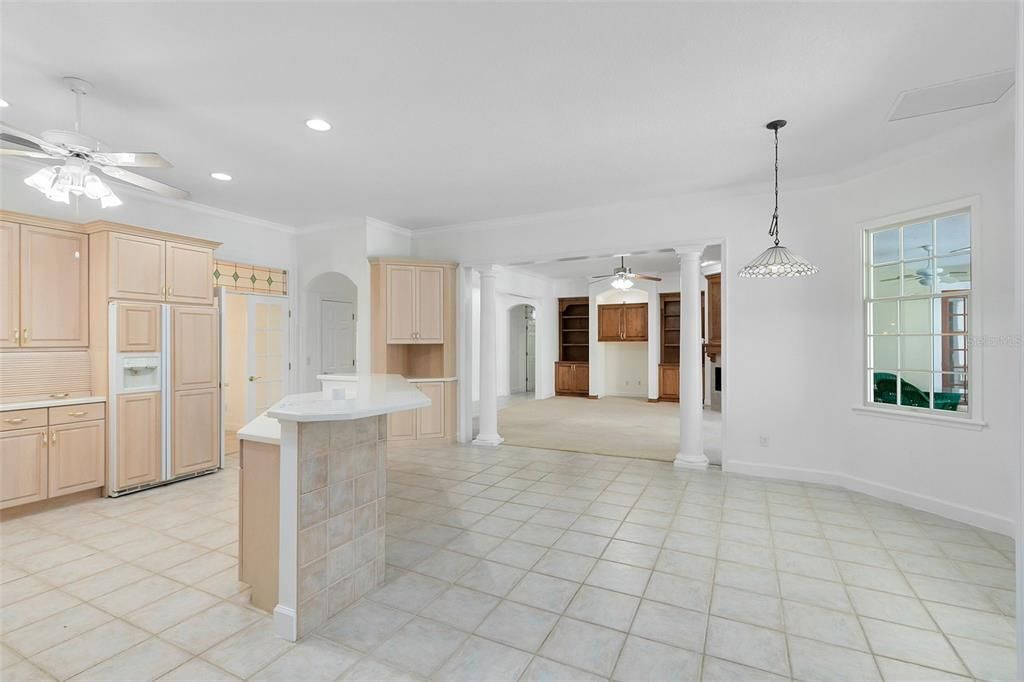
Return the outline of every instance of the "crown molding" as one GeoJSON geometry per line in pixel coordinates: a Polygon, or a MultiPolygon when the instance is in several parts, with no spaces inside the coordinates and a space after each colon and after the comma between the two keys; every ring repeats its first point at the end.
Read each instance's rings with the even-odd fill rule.
{"type": "Polygon", "coordinates": [[[397,234],[404,237],[410,238],[414,236],[414,231],[408,228],[402,227],[371,216],[366,216],[367,227],[372,226],[379,229],[397,234]]]}

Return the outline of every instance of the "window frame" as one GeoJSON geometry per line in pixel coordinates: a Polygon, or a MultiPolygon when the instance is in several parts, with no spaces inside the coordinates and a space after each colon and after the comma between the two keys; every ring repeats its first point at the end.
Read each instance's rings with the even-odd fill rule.
{"type": "MultiPolygon", "coordinates": [[[[858,293],[858,342],[860,350],[856,381],[858,398],[854,408],[857,413],[914,421],[923,421],[946,425],[978,429],[986,425],[983,420],[982,353],[977,340],[983,338],[982,318],[979,301],[983,300],[983,276],[978,267],[982,260],[981,247],[981,209],[979,197],[973,196],[858,223],[860,286],[858,293]],[[971,288],[966,291],[967,309],[967,321],[966,345],[968,352],[966,379],[968,388],[966,411],[949,411],[903,405],[874,402],[872,375],[873,368],[869,367],[870,353],[869,349],[871,325],[870,304],[876,300],[869,297],[872,282],[870,262],[871,234],[882,229],[902,226],[964,212],[970,215],[971,288]]],[[[899,296],[877,300],[901,301],[916,298],[899,296]]],[[[916,297],[934,300],[940,296],[930,292],[916,297]]],[[[948,292],[948,296],[957,296],[956,292],[948,292]]],[[[902,252],[898,263],[903,263],[902,252]]]]}

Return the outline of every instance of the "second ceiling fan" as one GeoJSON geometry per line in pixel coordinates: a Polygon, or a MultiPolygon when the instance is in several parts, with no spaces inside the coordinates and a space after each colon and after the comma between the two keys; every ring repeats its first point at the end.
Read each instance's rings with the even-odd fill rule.
{"type": "Polygon", "coordinates": [[[620,265],[614,268],[611,275],[605,274],[591,276],[595,283],[607,279],[613,279],[610,283],[613,288],[624,290],[634,287],[634,280],[639,279],[653,281],[661,281],[660,277],[638,273],[634,273],[631,268],[625,266],[624,260],[624,256],[620,256],[620,265]]]}

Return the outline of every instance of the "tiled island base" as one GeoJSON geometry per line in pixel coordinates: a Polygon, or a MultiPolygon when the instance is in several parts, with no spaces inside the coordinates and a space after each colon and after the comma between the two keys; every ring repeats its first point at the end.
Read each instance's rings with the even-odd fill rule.
{"type": "Polygon", "coordinates": [[[385,576],[386,416],[375,416],[355,420],[331,422],[281,422],[281,550],[278,606],[274,610],[275,631],[281,636],[293,641],[315,630],[329,618],[374,588],[385,576]],[[285,481],[287,472],[294,472],[295,480],[285,481]]]}

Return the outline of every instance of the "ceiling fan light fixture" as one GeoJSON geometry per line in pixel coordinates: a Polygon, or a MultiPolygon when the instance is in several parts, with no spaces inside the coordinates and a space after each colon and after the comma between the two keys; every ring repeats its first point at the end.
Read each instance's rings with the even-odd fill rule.
{"type": "Polygon", "coordinates": [[[48,166],[40,169],[28,177],[24,179],[25,184],[41,192],[45,193],[49,191],[53,186],[57,176],[58,166],[48,166]]]}
{"type": "Polygon", "coordinates": [[[620,290],[626,290],[631,288],[634,286],[634,282],[630,279],[623,277],[617,277],[610,283],[613,288],[620,290]]]}
{"type": "Polygon", "coordinates": [[[818,268],[781,245],[779,235],[779,163],[778,156],[779,140],[778,131],[788,123],[784,120],[776,120],[767,124],[766,128],[773,131],[775,139],[775,206],[768,235],[774,238],[774,244],[746,265],[739,271],[738,276],[745,278],[775,278],[808,276],[818,272],[818,268]]]}
{"type": "Polygon", "coordinates": [[[4,99],[0,98],[0,108],[5,108],[9,107],[9,103],[4,99]]]}
{"type": "Polygon", "coordinates": [[[212,172],[210,175],[212,179],[225,182],[232,180],[232,175],[222,172],[212,172]]]}
{"type": "Polygon", "coordinates": [[[108,194],[100,198],[100,204],[101,208],[111,208],[123,205],[123,203],[111,190],[108,194]]]}

